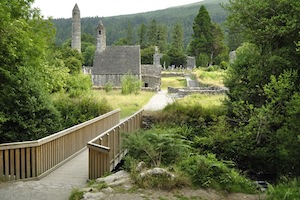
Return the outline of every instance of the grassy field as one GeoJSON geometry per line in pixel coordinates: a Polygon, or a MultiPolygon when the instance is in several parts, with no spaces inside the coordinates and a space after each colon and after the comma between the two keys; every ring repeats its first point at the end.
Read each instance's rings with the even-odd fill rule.
{"type": "Polygon", "coordinates": [[[208,107],[219,106],[221,105],[223,100],[225,100],[226,96],[225,94],[210,95],[208,94],[193,94],[177,100],[180,104],[185,104],[190,105],[199,104],[203,107],[206,108],[208,107]]]}
{"type": "Polygon", "coordinates": [[[202,84],[214,86],[218,86],[223,87],[224,85],[223,83],[225,72],[224,70],[210,71],[209,71],[202,69],[196,69],[194,72],[195,75],[196,73],[197,78],[202,84]]]}
{"type": "Polygon", "coordinates": [[[183,77],[162,77],[161,82],[161,88],[162,90],[166,90],[168,86],[169,87],[181,87],[179,88],[185,87],[187,86],[186,79],[183,77]]]}
{"type": "Polygon", "coordinates": [[[150,98],[155,94],[154,92],[142,91],[137,95],[133,94],[127,95],[122,95],[120,90],[114,90],[109,92],[105,92],[105,90],[94,90],[94,92],[98,98],[103,99],[105,99],[112,107],[114,109],[120,108],[121,110],[121,118],[124,118],[133,114],[140,109],[149,102],[150,98]]]}

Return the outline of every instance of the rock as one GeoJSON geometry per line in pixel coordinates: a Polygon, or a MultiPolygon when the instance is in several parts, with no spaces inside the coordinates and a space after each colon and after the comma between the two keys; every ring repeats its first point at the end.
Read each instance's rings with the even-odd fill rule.
{"type": "Polygon", "coordinates": [[[127,171],[122,170],[120,171],[119,171],[113,174],[103,178],[98,178],[96,181],[97,183],[104,182],[109,186],[116,186],[127,182],[130,181],[130,177],[129,173],[125,172],[127,171]]]}
{"type": "Polygon", "coordinates": [[[101,192],[95,193],[87,192],[89,193],[85,193],[83,196],[83,199],[88,200],[97,200],[104,199],[105,195],[105,194],[101,192]]]}
{"type": "Polygon", "coordinates": [[[142,161],[141,163],[140,161],[137,165],[136,170],[137,172],[141,172],[142,170],[146,168],[146,163],[142,161]]]}
{"type": "Polygon", "coordinates": [[[140,173],[140,177],[143,178],[147,176],[163,176],[168,177],[172,179],[176,178],[177,177],[173,174],[162,168],[155,168],[150,170],[149,170],[146,172],[144,172],[140,173]]]}
{"type": "Polygon", "coordinates": [[[102,189],[102,192],[107,193],[112,193],[114,190],[110,187],[102,189]]]}

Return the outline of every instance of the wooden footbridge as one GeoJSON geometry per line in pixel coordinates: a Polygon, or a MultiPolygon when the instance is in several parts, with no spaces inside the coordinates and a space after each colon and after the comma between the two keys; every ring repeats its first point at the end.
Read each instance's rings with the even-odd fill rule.
{"type": "Polygon", "coordinates": [[[141,127],[142,109],[124,120],[120,121],[120,108],[86,122],[41,139],[34,141],[0,144],[0,179],[3,180],[41,179],[76,156],[87,148],[89,153],[88,165],[89,167],[89,179],[95,179],[113,170],[126,154],[126,150],[122,146],[122,139],[121,134],[126,132],[129,133],[135,131],[141,127]]]}

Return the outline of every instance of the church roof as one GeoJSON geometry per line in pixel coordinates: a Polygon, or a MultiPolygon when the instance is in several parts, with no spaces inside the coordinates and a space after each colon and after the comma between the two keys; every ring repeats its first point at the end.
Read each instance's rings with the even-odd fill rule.
{"type": "Polygon", "coordinates": [[[129,72],[136,75],[136,74],[140,75],[141,73],[140,49],[140,46],[107,46],[105,50],[100,53],[98,52],[95,53],[94,61],[94,65],[92,70],[92,74],[104,75],[105,74],[117,74],[119,75],[126,74],[129,72]]]}

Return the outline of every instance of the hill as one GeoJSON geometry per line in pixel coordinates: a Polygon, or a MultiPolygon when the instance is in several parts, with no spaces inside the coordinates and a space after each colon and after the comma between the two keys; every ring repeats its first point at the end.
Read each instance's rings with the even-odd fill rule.
{"type": "MultiPolygon", "coordinates": [[[[133,14],[108,17],[92,17],[82,18],[81,21],[82,33],[88,33],[94,36],[95,28],[101,19],[106,28],[107,32],[107,44],[110,45],[116,41],[121,38],[126,37],[126,32],[128,28],[128,24],[132,25],[132,29],[136,40],[138,29],[142,23],[149,24],[150,21],[155,20],[158,24],[162,24],[167,26],[168,32],[169,37],[170,37],[174,24],[178,22],[182,23],[184,30],[184,37],[185,45],[188,43],[193,32],[192,27],[195,18],[199,11],[201,5],[204,5],[208,11],[211,17],[212,21],[221,24],[226,20],[227,15],[226,11],[222,8],[220,4],[227,3],[229,0],[205,0],[199,2],[182,6],[172,7],[166,9],[142,13],[133,14]]],[[[60,45],[68,39],[71,38],[72,20],[71,18],[67,19],[54,19],[52,20],[57,30],[55,44],[60,45]]],[[[70,12],[70,17],[71,17],[71,10],[70,12]]]]}

